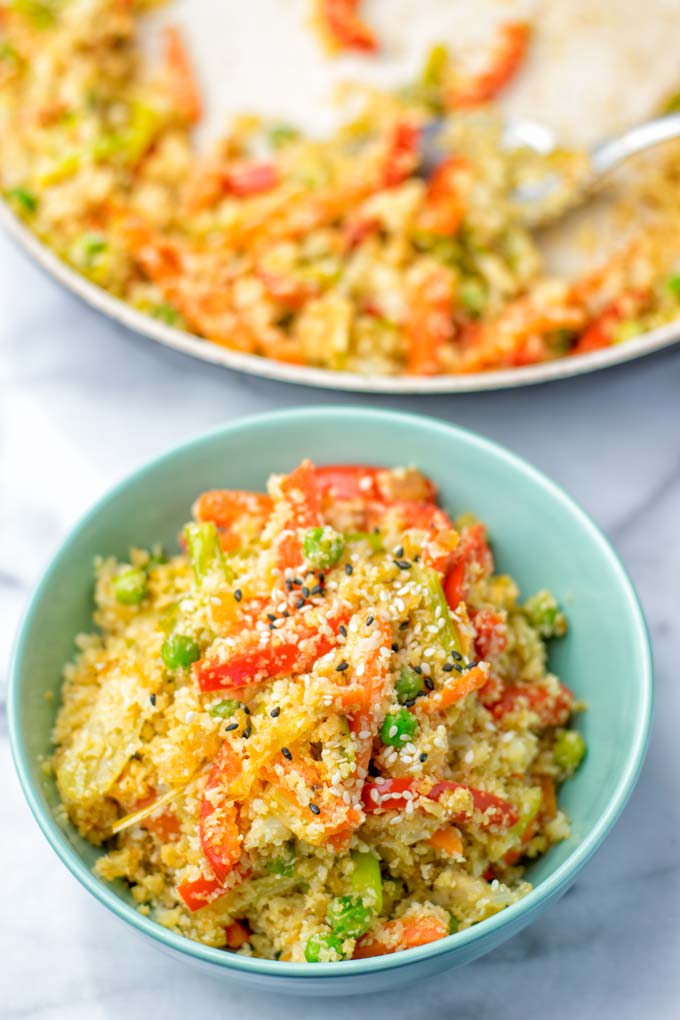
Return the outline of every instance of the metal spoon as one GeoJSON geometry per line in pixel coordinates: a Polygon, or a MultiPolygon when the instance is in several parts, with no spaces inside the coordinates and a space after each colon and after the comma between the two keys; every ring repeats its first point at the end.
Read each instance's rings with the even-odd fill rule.
{"type": "MultiPolygon", "coordinates": [[[[593,147],[588,154],[587,172],[584,177],[563,202],[551,206],[550,199],[564,182],[558,173],[550,173],[538,180],[517,187],[512,197],[519,209],[522,220],[529,226],[538,227],[554,221],[584,201],[612,171],[634,155],[680,136],[680,113],[672,113],[637,125],[616,136],[604,140],[593,147]]],[[[558,148],[558,141],[553,131],[540,123],[528,121],[515,121],[507,124],[502,135],[502,144],[505,149],[527,148],[546,156],[558,148]]],[[[422,160],[424,168],[431,170],[447,156],[436,142],[444,122],[436,119],[424,129],[422,143],[422,160]]]]}

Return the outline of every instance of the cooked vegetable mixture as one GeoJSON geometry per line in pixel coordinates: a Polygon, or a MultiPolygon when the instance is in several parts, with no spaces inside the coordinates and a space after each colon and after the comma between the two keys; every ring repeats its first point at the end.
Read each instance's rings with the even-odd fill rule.
{"type": "Polygon", "coordinates": [[[202,494],[181,537],[182,552],[167,561],[158,549],[132,551],[128,564],[105,558],[96,563],[96,633],[78,637],[78,656],[66,669],[52,761],[65,812],[85,838],[105,848],[95,867],[102,879],[127,882],[139,910],[192,939],[248,955],[309,963],[375,956],[429,943],[490,916],[519,899],[532,887],[523,879],[523,865],[569,835],[569,822],[557,804],[556,788],[577,769],[585,752],[584,740],[568,723],[579,706],[570,690],[547,670],[546,642],[565,633],[566,619],[547,590],[522,602],[512,577],[496,574],[483,523],[465,516],[454,524],[436,503],[434,485],[416,469],[313,465],[307,460],[289,475],[271,477],[267,494],[218,490],[202,494]]]}
{"type": "MultiPolygon", "coordinates": [[[[63,259],[95,283],[157,319],[234,350],[287,362],[360,373],[430,375],[519,366],[607,347],[679,315],[676,171],[669,170],[650,203],[670,245],[651,244],[647,232],[595,272],[574,282],[545,278],[535,242],[511,197],[519,184],[554,171],[563,175],[567,191],[583,178],[584,157],[560,151],[548,157],[501,146],[502,122],[490,104],[519,69],[530,40],[530,27],[517,21],[503,25],[481,69],[472,75],[441,45],[433,47],[419,79],[395,95],[357,88],[353,99],[363,97],[363,110],[327,141],[305,138],[290,124],[242,116],[207,156],[193,151],[190,129],[201,116],[201,97],[189,56],[176,29],[167,29],[162,63],[150,66],[137,48],[137,17],[145,5],[124,0],[13,0],[0,5],[0,188],[15,211],[63,259]],[[440,121],[438,159],[432,162],[426,127],[440,121]]],[[[372,50],[377,45],[351,0],[321,0],[316,14],[325,34],[336,47],[372,50]]]]}

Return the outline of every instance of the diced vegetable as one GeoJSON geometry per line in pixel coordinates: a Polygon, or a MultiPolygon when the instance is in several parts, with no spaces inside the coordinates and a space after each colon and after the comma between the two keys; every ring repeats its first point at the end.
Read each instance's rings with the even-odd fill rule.
{"type": "Polygon", "coordinates": [[[232,950],[236,950],[250,940],[250,933],[246,925],[237,920],[225,928],[226,947],[232,950]]]}
{"type": "Polygon", "coordinates": [[[7,196],[24,214],[32,214],[36,212],[38,207],[38,199],[36,195],[26,187],[21,186],[17,186],[7,190],[7,196]]]}
{"type": "Polygon", "coordinates": [[[454,651],[462,655],[464,650],[460,636],[454,623],[439,575],[434,569],[422,567],[412,571],[424,585],[431,610],[435,618],[444,621],[444,626],[439,629],[436,640],[444,646],[447,652],[454,651]]]}
{"type": "Polygon", "coordinates": [[[238,863],[241,857],[242,836],[239,829],[237,808],[235,803],[229,798],[228,791],[231,784],[241,771],[242,763],[229,742],[225,739],[213,763],[206,785],[200,813],[199,834],[204,855],[219,882],[223,883],[238,863]]]}
{"type": "Polygon", "coordinates": [[[448,934],[455,934],[459,929],[460,923],[457,917],[453,912],[449,911],[449,921],[448,934]]]}
{"type": "Polygon", "coordinates": [[[565,772],[570,774],[576,771],[584,757],[586,752],[586,742],[580,733],[574,730],[565,730],[558,734],[553,750],[554,762],[565,772]]]}
{"type": "Polygon", "coordinates": [[[195,524],[187,524],[184,533],[196,580],[199,585],[203,583],[210,572],[217,568],[223,569],[224,563],[217,529],[213,521],[195,524]]]}
{"type": "Polygon", "coordinates": [[[368,904],[372,906],[378,915],[382,912],[383,904],[383,891],[380,864],[375,854],[369,851],[352,851],[353,869],[351,879],[352,889],[357,894],[368,904]]]}
{"type": "Polygon", "coordinates": [[[423,945],[439,940],[449,934],[449,924],[445,924],[437,917],[423,915],[419,917],[406,917],[387,922],[381,927],[381,933],[378,937],[369,934],[360,939],[355,948],[353,959],[359,959],[388,954],[423,945]]]}
{"type": "Polygon", "coordinates": [[[395,690],[398,700],[402,704],[418,697],[425,689],[424,681],[423,677],[406,667],[401,667],[400,674],[395,684],[395,690]]]}
{"type": "Polygon", "coordinates": [[[531,36],[531,29],[528,23],[519,21],[502,24],[497,39],[486,67],[475,76],[460,82],[455,82],[448,95],[448,104],[455,108],[476,106],[494,99],[515,75],[524,60],[531,36]]]}
{"type": "Polygon", "coordinates": [[[397,712],[387,714],[380,731],[381,739],[386,746],[401,748],[417,734],[418,724],[416,718],[405,708],[397,712]]]}
{"type": "Polygon", "coordinates": [[[330,933],[318,933],[311,936],[308,941],[305,948],[305,958],[308,963],[331,962],[343,959],[344,955],[342,941],[337,935],[330,933]]]}
{"type": "Polygon", "coordinates": [[[334,933],[343,939],[350,938],[357,938],[366,932],[370,924],[372,913],[371,908],[365,905],[362,898],[358,896],[345,895],[334,899],[329,905],[327,913],[327,921],[334,933]]]}
{"type": "Polygon", "coordinates": [[[359,0],[319,0],[319,14],[322,26],[326,31],[332,44],[340,49],[370,53],[377,50],[378,44],[374,34],[361,18],[358,12],[359,0]]]}
{"type": "Polygon", "coordinates": [[[291,877],[295,874],[296,862],[296,855],[293,846],[289,844],[280,855],[266,862],[265,869],[268,873],[279,875],[286,877],[291,877]]]}
{"type": "Polygon", "coordinates": [[[224,699],[209,708],[209,712],[211,715],[221,718],[229,718],[234,715],[239,708],[239,703],[233,699],[224,699]]]}
{"type": "Polygon", "coordinates": [[[556,690],[543,685],[522,683],[507,688],[500,699],[491,709],[496,719],[502,719],[524,710],[530,711],[537,717],[538,725],[542,727],[564,725],[568,720],[574,705],[574,694],[561,682],[556,690]]]}
{"type": "Polygon", "coordinates": [[[542,638],[547,639],[557,636],[562,636],[566,633],[567,625],[566,616],[561,612],[557,602],[550,592],[543,590],[528,598],[522,608],[529,622],[538,632],[542,638]]]}
{"type": "Polygon", "coordinates": [[[327,570],[334,566],[343,554],[345,542],[343,536],[330,527],[324,526],[311,529],[306,532],[303,539],[303,554],[308,563],[314,568],[320,570],[327,570]]]}
{"type": "Polygon", "coordinates": [[[130,568],[117,575],[113,582],[113,589],[116,600],[125,605],[139,605],[146,596],[148,588],[147,575],[142,569],[130,568]]]}
{"type": "Polygon", "coordinates": [[[384,550],[384,544],[382,535],[376,532],[353,532],[345,534],[345,538],[347,542],[366,542],[373,552],[380,552],[384,550]]]}
{"type": "Polygon", "coordinates": [[[167,669],[172,671],[183,668],[187,668],[200,657],[201,652],[199,644],[192,636],[176,633],[168,637],[164,642],[161,648],[161,657],[167,669]]]}
{"type": "Polygon", "coordinates": [[[279,123],[269,126],[268,133],[269,140],[274,148],[277,149],[299,138],[299,131],[291,125],[284,123],[279,123]]]}

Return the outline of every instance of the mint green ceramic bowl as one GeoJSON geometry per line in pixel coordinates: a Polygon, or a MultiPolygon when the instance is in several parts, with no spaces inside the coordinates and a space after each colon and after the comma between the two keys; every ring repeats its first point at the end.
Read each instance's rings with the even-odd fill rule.
{"type": "Polygon", "coordinates": [[[130,476],[94,507],[65,540],[34,595],[19,633],[10,679],[9,724],[16,767],[33,815],[59,857],[86,888],[128,925],[174,955],[216,974],[270,990],[317,994],[364,993],[389,988],[466,963],[498,945],[532,921],[562,895],[607,834],[630,796],[644,757],[652,702],[652,665],[646,626],[636,594],[614,551],[588,517],[554,484],[511,453],[469,432],[423,417],[351,408],[312,408],[269,414],[227,425],[178,447],[130,476]],[[579,723],[590,749],[581,770],[564,786],[560,800],[572,818],[572,838],[551,850],[528,874],[535,888],[526,898],[484,922],[433,944],[390,956],[331,964],[297,964],[244,958],[186,940],[138,913],[125,889],[101,883],[90,871],[99,852],[55,820],[57,797],[53,781],[45,776],[41,764],[50,751],[50,734],[58,702],[61,665],[72,655],[74,635],[91,627],[92,563],[95,554],[125,555],[131,544],[147,546],[160,541],[170,548],[197,492],[217,486],[261,489],[268,474],[290,470],[305,455],[316,461],[418,465],[436,481],[444,505],[455,513],[470,510],[487,522],[500,570],[513,574],[526,594],[546,585],[567,608],[571,626],[568,637],[555,645],[551,665],[590,707],[579,723]]]}

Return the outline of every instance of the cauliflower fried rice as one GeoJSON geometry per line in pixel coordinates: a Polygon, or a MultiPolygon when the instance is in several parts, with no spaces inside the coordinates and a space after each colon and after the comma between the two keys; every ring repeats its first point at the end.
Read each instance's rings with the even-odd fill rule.
{"type": "MultiPolygon", "coordinates": [[[[502,26],[480,70],[470,75],[441,44],[433,48],[418,80],[395,94],[350,88],[362,111],[327,141],[305,137],[290,124],[247,116],[240,117],[206,156],[195,151],[190,133],[201,114],[201,98],[188,54],[176,29],[166,30],[163,59],[154,63],[143,57],[137,45],[138,19],[146,5],[113,0],[12,0],[0,6],[0,186],[7,201],[44,242],[84,276],[149,315],[234,350],[292,363],[367,374],[469,373],[530,364],[607,347],[678,317],[676,163],[649,179],[654,201],[636,201],[634,241],[596,271],[574,281],[546,277],[535,240],[511,199],[518,184],[553,171],[564,176],[566,192],[577,185],[587,167],[582,154],[563,151],[540,157],[526,150],[502,148],[502,123],[493,99],[520,69],[530,40],[530,26],[516,21],[502,26]],[[441,161],[434,171],[426,165],[423,129],[440,120],[441,161]],[[655,227],[639,226],[649,213],[655,227]]],[[[349,5],[331,4],[332,25],[342,47],[367,39],[349,5]],[[350,19],[337,24],[339,7],[350,19]]]]}
{"type": "Polygon", "coordinates": [[[437,505],[433,484],[417,470],[340,466],[315,467],[306,460],[288,476],[273,476],[266,495],[216,489],[200,496],[181,538],[182,552],[167,560],[159,550],[133,550],[128,564],[105,558],[96,562],[95,633],[78,637],[78,656],[65,670],[52,762],[65,813],[85,838],[104,849],[95,869],[101,879],[125,881],[139,910],[190,939],[243,954],[292,961],[334,961],[390,953],[430,942],[482,920],[522,897],[531,888],[523,877],[524,864],[570,834],[568,820],[557,804],[556,789],[578,766],[586,749],[582,739],[568,724],[579,706],[570,690],[547,670],[546,642],[565,633],[567,621],[546,590],[522,602],[512,577],[497,574],[483,524],[467,516],[453,522],[437,505]]]}

